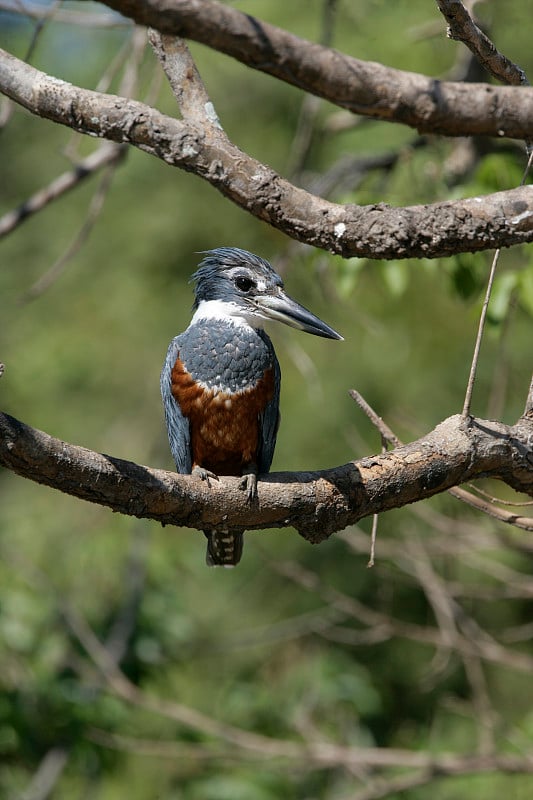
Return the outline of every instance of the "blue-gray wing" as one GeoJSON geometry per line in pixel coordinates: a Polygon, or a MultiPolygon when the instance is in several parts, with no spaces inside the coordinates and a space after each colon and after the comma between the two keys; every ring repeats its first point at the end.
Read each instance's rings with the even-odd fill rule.
{"type": "Polygon", "coordinates": [[[181,336],[177,336],[170,343],[160,379],[160,385],[170,448],[176,464],[177,473],[190,474],[192,469],[189,420],[184,417],[178,404],[171,393],[171,373],[179,353],[181,336]]]}
{"type": "Polygon", "coordinates": [[[281,375],[280,367],[272,346],[268,340],[272,353],[274,373],[274,393],[272,398],[265,408],[260,418],[261,443],[259,448],[258,469],[259,473],[268,473],[273,459],[280,419],[279,406],[281,375]]]}

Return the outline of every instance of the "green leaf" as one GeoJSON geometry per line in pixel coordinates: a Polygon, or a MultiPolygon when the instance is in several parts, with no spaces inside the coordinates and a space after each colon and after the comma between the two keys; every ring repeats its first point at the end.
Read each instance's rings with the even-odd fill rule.
{"type": "Polygon", "coordinates": [[[472,299],[478,295],[482,289],[485,281],[481,273],[481,269],[482,263],[480,257],[468,253],[460,254],[451,259],[451,274],[453,286],[457,294],[464,300],[468,300],[472,299]]]}
{"type": "Polygon", "coordinates": [[[518,287],[518,298],[521,305],[524,310],[533,317],[533,265],[518,275],[517,285],[518,287]]]}
{"type": "Polygon", "coordinates": [[[342,298],[346,298],[350,296],[354,290],[360,275],[367,262],[367,259],[353,258],[348,259],[338,260],[336,267],[336,281],[335,285],[338,292],[342,298]]]}
{"type": "Polygon", "coordinates": [[[389,261],[384,264],[383,273],[384,280],[387,287],[392,295],[398,297],[403,295],[408,286],[410,274],[409,270],[413,268],[404,261],[389,261]]]}
{"type": "Polygon", "coordinates": [[[512,296],[518,281],[518,274],[514,271],[503,274],[495,278],[491,295],[490,303],[487,315],[488,321],[495,325],[501,324],[507,315],[512,296]]]}

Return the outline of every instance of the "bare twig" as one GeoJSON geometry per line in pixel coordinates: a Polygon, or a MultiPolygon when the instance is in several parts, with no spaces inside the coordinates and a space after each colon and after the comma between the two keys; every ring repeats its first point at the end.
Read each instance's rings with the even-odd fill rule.
{"type": "MultiPolygon", "coordinates": [[[[505,511],[461,488],[448,488],[448,493],[480,511],[500,521],[533,532],[533,518],[524,517],[505,511]]],[[[375,426],[384,438],[396,447],[400,446],[402,442],[371,407],[357,390],[352,389],[349,393],[375,426]]]]}
{"type": "Polygon", "coordinates": [[[375,513],[372,517],[372,523],[370,545],[370,552],[369,559],[367,563],[367,568],[372,568],[375,564],[375,553],[379,515],[375,513]]]}
{"type": "MultiPolygon", "coordinates": [[[[17,209],[6,214],[0,220],[0,237],[9,233],[32,215],[80,184],[84,179],[93,175],[101,169],[113,164],[118,164],[126,154],[126,146],[113,143],[103,142],[95,152],[76,163],[73,169],[56,178],[46,187],[35,193],[17,209]]],[[[120,86],[121,93],[128,97],[134,90],[137,79],[137,69],[145,42],[145,35],[141,30],[135,30],[122,47],[100,79],[97,87],[98,91],[104,91],[108,89],[112,79],[126,58],[129,57],[120,86]]],[[[75,241],[68,248],[67,255],[63,256],[49,271],[53,274],[61,269],[61,263],[76,251],[75,241]]],[[[74,149],[69,146],[69,157],[74,158],[74,149]]]]}
{"type": "Polygon", "coordinates": [[[269,737],[222,722],[208,715],[170,699],[153,696],[134,685],[115,664],[86,621],[70,607],[63,606],[63,612],[70,628],[99,670],[113,692],[129,703],[182,724],[205,735],[224,741],[263,758],[274,758],[302,760],[315,769],[333,765],[356,766],[367,765],[371,767],[395,766],[410,767],[439,765],[444,774],[454,774],[455,770],[462,771],[468,762],[471,771],[501,769],[505,771],[533,771],[533,759],[527,756],[515,759],[504,756],[494,756],[491,760],[445,754],[439,757],[434,757],[408,750],[340,746],[324,741],[311,741],[303,742],[269,737]]]}
{"type": "Polygon", "coordinates": [[[184,759],[188,761],[222,761],[226,763],[232,763],[236,761],[262,761],[273,758],[269,755],[234,747],[236,745],[222,742],[196,744],[173,740],[149,739],[122,735],[94,727],[89,729],[86,735],[87,739],[103,747],[123,752],[132,753],[143,756],[167,759],[184,759]]]}
{"type": "Polygon", "coordinates": [[[392,173],[393,169],[401,158],[409,157],[410,153],[426,146],[430,141],[428,137],[419,137],[393,151],[378,154],[355,156],[343,154],[325,173],[315,176],[306,183],[306,188],[313,193],[328,198],[335,192],[357,189],[368,174],[374,171],[380,171],[386,175],[392,173]]]}
{"type": "MultiPolygon", "coordinates": [[[[487,547],[497,551],[502,542],[500,538],[479,529],[471,536],[467,533],[457,539],[457,527],[453,528],[453,519],[449,518],[448,530],[456,536],[445,539],[441,536],[424,539],[423,547],[424,557],[435,558],[439,564],[445,558],[447,563],[463,562],[484,577],[489,575],[490,581],[470,582],[466,584],[458,580],[445,580],[441,575],[439,578],[445,586],[446,593],[455,601],[465,599],[469,602],[477,599],[483,603],[502,600],[520,599],[530,601],[533,597],[533,589],[528,581],[528,576],[516,570],[507,569],[490,557],[482,558],[487,547]]],[[[384,582],[388,584],[390,578],[398,579],[398,570],[406,576],[417,578],[409,553],[411,533],[408,528],[403,537],[397,540],[385,539],[382,544],[382,559],[380,566],[384,582]],[[392,562],[392,569],[387,565],[387,561],[392,562]]],[[[364,556],[368,551],[369,537],[356,526],[336,535],[357,555],[364,556]]],[[[327,637],[328,631],[337,624],[332,620],[333,625],[323,627],[323,634],[327,637]]],[[[522,626],[517,626],[517,638],[522,635],[522,626]]],[[[463,613],[456,602],[454,606],[458,613],[463,613]]],[[[507,543],[507,551],[513,550],[512,543],[507,543]]],[[[499,635],[507,642],[505,630],[499,635]]],[[[410,509],[413,514],[417,515],[417,507],[410,509]]],[[[443,531],[440,525],[436,532],[443,531]]],[[[419,584],[413,580],[413,585],[419,584]]],[[[321,613],[325,616],[323,608],[321,613]]]]}
{"type": "Polygon", "coordinates": [[[110,153],[106,168],[99,185],[91,200],[86,217],[80,229],[64,253],[56,261],[22,296],[21,302],[26,302],[35,299],[44,293],[59,278],[70,261],[81,248],[89,236],[102,210],[114,176],[116,168],[128,150],[122,145],[112,145],[110,149],[115,152],[110,153]]]}
{"type": "Polygon", "coordinates": [[[113,56],[105,70],[101,74],[95,87],[97,92],[107,92],[120,70],[124,65],[124,71],[119,86],[119,92],[122,96],[129,97],[134,96],[138,81],[138,70],[146,44],[146,32],[140,28],[134,28],[113,56]]]}
{"type": "Polygon", "coordinates": [[[460,649],[460,644],[456,644],[459,633],[457,629],[456,621],[457,605],[447,590],[445,583],[433,568],[430,558],[419,541],[415,538],[411,538],[405,543],[406,553],[409,557],[410,572],[413,572],[426,597],[428,604],[432,608],[441,636],[441,646],[447,650],[460,649]]]}
{"type": "Polygon", "coordinates": [[[352,398],[359,406],[374,425],[384,439],[395,447],[401,445],[401,441],[394,433],[377,413],[372,408],[361,394],[356,389],[352,389],[348,391],[352,398]]]}
{"type": "MultiPolygon", "coordinates": [[[[24,57],[25,61],[30,62],[33,55],[39,39],[48,22],[54,18],[62,0],[55,0],[50,5],[41,9],[41,14],[37,19],[32,36],[24,57]]],[[[2,104],[0,108],[0,130],[5,127],[10,120],[15,109],[13,102],[7,98],[2,98],[2,104]]],[[[25,12],[22,0],[16,0],[15,4],[18,12],[28,16],[25,12]]]]}
{"type": "Polygon", "coordinates": [[[381,800],[421,786],[426,785],[434,780],[435,776],[432,769],[427,768],[422,770],[418,770],[405,775],[387,778],[380,778],[372,780],[367,786],[353,794],[351,794],[349,800],[381,800]]]}
{"type": "MultiPolygon", "coordinates": [[[[386,424],[381,417],[378,416],[360,393],[357,390],[353,389],[349,391],[350,396],[355,400],[360,407],[373,423],[380,433],[382,441],[382,453],[387,452],[387,443],[391,443],[395,446],[400,444],[400,441],[386,424]]],[[[372,524],[370,546],[370,557],[366,567],[372,568],[375,563],[375,550],[378,522],[378,515],[374,514],[372,520],[372,524]]]]}
{"type": "Polygon", "coordinates": [[[459,650],[467,677],[471,686],[479,732],[479,752],[487,754],[495,752],[494,721],[495,716],[490,699],[481,661],[477,654],[463,652],[460,644],[456,647],[456,638],[460,635],[459,628],[464,627],[467,616],[465,612],[452,597],[445,582],[434,569],[426,552],[417,540],[410,538],[407,543],[408,552],[412,553],[412,563],[420,584],[433,611],[441,633],[444,647],[459,650]]]}
{"type": "MultiPolygon", "coordinates": [[[[137,686],[122,672],[113,656],[97,637],[86,621],[50,582],[46,573],[31,571],[31,582],[35,584],[34,578],[51,592],[64,620],[98,671],[110,692],[129,704],[175,722],[199,734],[206,739],[197,745],[182,745],[172,741],[137,740],[95,729],[89,731],[88,738],[105,746],[166,758],[189,755],[193,758],[274,759],[290,763],[304,762],[307,769],[317,770],[341,766],[360,777],[366,770],[409,769],[413,780],[419,780],[420,770],[428,779],[480,772],[533,773],[533,754],[528,753],[518,756],[502,754],[471,754],[441,753],[437,755],[406,749],[338,745],[318,737],[299,739],[273,738],[224,722],[173,699],[157,697],[137,686]]],[[[341,613],[363,613],[372,625],[385,615],[368,609],[342,594],[329,589],[329,602],[344,609],[341,613]]],[[[307,589],[324,588],[315,574],[302,569],[299,565],[287,565],[291,569],[281,569],[283,575],[295,578],[307,589]]],[[[466,642],[459,634],[457,645],[469,651],[475,644],[489,647],[493,641],[477,628],[466,642]]],[[[363,792],[392,785],[396,778],[384,778],[367,785],[363,792]]],[[[406,623],[398,623],[414,631],[425,629],[406,623]]],[[[508,665],[514,666],[511,650],[508,665]]],[[[278,570],[284,565],[275,565],[278,570]]]]}
{"type": "MultiPolygon", "coordinates": [[[[375,564],[375,556],[377,536],[379,517],[378,513],[372,516],[372,523],[370,541],[370,552],[369,559],[367,563],[367,568],[372,568],[375,564]]],[[[386,453],[388,448],[387,443],[388,442],[387,437],[381,436],[381,452],[386,453]]]]}
{"type": "Polygon", "coordinates": [[[478,366],[479,356],[485,325],[487,313],[497,266],[501,252],[498,248],[494,254],[492,261],[485,295],[481,311],[477,334],[465,396],[462,414],[466,419],[470,414],[472,395],[478,366]]]}
{"type": "Polygon", "coordinates": [[[527,397],[526,402],[524,413],[526,415],[531,415],[533,411],[533,377],[532,377],[527,397]]]}
{"type": "Polygon", "coordinates": [[[461,488],[454,488],[449,490],[449,494],[464,502],[472,507],[501,522],[529,531],[533,531],[533,518],[515,514],[498,508],[492,504],[474,496],[473,494],[461,488]]]}
{"type": "MultiPolygon", "coordinates": [[[[299,116],[288,159],[287,174],[291,176],[298,176],[304,167],[310,152],[315,132],[315,121],[321,105],[321,99],[312,94],[306,94],[301,104],[299,116]]],[[[321,44],[325,46],[332,46],[334,22],[337,10],[338,0],[323,0],[322,13],[322,29],[320,39],[321,44]]]]}
{"type": "Polygon", "coordinates": [[[17,796],[17,800],[46,800],[54,790],[69,760],[69,753],[67,749],[62,747],[53,747],[45,754],[40,763],[28,786],[21,794],[17,796]]]}
{"type": "Polygon", "coordinates": [[[162,65],[184,119],[197,122],[202,125],[222,129],[217,115],[204,84],[185,41],[177,37],[159,34],[156,30],[150,30],[148,35],[151,44],[162,65]]]}
{"type": "Polygon", "coordinates": [[[437,0],[438,7],[448,23],[448,38],[462,41],[472,52],[487,71],[503,84],[529,86],[525,72],[504,55],[498,51],[493,43],[488,37],[476,24],[463,4],[460,0],[437,0]]]}
{"type": "MultiPolygon", "coordinates": [[[[386,613],[366,605],[359,600],[326,584],[317,574],[294,562],[272,564],[273,569],[296,584],[320,597],[335,609],[344,612],[373,633],[379,631],[381,641],[394,637],[402,638],[436,648],[442,647],[442,632],[436,628],[398,619],[386,613]]],[[[468,635],[458,630],[453,639],[453,648],[462,657],[474,656],[490,663],[497,663],[519,671],[529,672],[533,667],[533,657],[519,651],[507,648],[479,628],[473,634],[471,630],[468,635]]],[[[350,634],[355,634],[353,644],[358,645],[361,631],[348,629],[346,637],[337,640],[350,643],[350,634]]],[[[327,639],[334,639],[334,629],[318,632],[327,639]]]]}
{"type": "Polygon", "coordinates": [[[73,169],[56,178],[46,187],[38,191],[22,204],[19,208],[4,215],[0,220],[0,237],[9,233],[15,229],[32,215],[80,184],[85,179],[91,176],[104,167],[120,161],[125,155],[125,147],[105,142],[93,153],[83,160],[73,169]]]}
{"type": "MultiPolygon", "coordinates": [[[[480,317],[477,335],[474,350],[466,392],[462,414],[466,419],[470,414],[472,394],[476,376],[480,351],[486,320],[487,313],[497,266],[501,252],[498,248],[494,254],[489,275],[486,291],[480,317]]],[[[533,151],[531,151],[520,183],[520,187],[524,185],[533,161],[533,151]]]]}
{"type": "MultiPolygon", "coordinates": [[[[529,85],[524,71],[499,52],[491,41],[486,35],[473,21],[469,12],[460,0],[436,0],[440,10],[448,22],[448,37],[464,42],[475,55],[483,66],[496,78],[506,84],[525,86],[529,85]]],[[[480,350],[493,283],[500,254],[499,247],[495,252],[493,257],[479,323],[462,413],[466,419],[470,414],[472,396],[477,370],[480,350]]],[[[531,165],[533,152],[530,152],[528,162],[520,185],[524,185],[527,176],[531,165]]],[[[526,144],[529,151],[529,139],[526,135],[526,144]]]]}
{"type": "Polygon", "coordinates": [[[272,756],[296,756],[300,751],[300,745],[281,741],[249,731],[221,722],[197,710],[166,698],[162,699],[144,692],[129,680],[119,668],[105,647],[96,636],[86,621],[72,607],[63,605],[63,612],[70,629],[75,635],[114,693],[123,699],[132,704],[173,720],[205,735],[223,739],[245,749],[255,751],[272,756]],[[287,751],[283,750],[283,745],[287,745],[287,751]]]}
{"type": "Polygon", "coordinates": [[[38,41],[48,22],[54,19],[57,12],[61,4],[61,0],[54,0],[46,9],[44,14],[41,17],[37,19],[32,37],[25,56],[24,60],[30,62],[37,46],[38,41]]]}
{"type": "MultiPolygon", "coordinates": [[[[86,217],[80,229],[64,252],[39,280],[34,283],[22,298],[22,303],[34,299],[48,289],[61,275],[68,264],[85,243],[101,213],[117,168],[128,151],[124,144],[105,143],[96,154],[103,150],[103,157],[93,171],[104,166],[104,174],[91,200],[86,217]]],[[[120,85],[120,92],[126,96],[134,93],[138,79],[138,68],[146,43],[145,31],[135,27],[128,41],[113,60],[109,68],[100,80],[99,85],[108,86],[113,76],[127,57],[120,85]]]]}
{"type": "Polygon", "coordinates": [[[494,504],[499,504],[511,507],[521,507],[533,505],[533,501],[512,501],[494,496],[480,488],[480,487],[473,484],[469,484],[469,488],[475,493],[485,498],[490,502],[494,504]]]}

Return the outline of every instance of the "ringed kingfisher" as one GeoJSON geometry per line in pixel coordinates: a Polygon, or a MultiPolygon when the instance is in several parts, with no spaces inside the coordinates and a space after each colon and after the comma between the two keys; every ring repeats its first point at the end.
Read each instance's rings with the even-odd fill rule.
{"type": "MultiPolygon", "coordinates": [[[[195,475],[208,482],[220,475],[239,476],[249,503],[256,497],[257,475],[269,471],[273,457],[279,423],[280,367],[271,341],[263,329],[264,321],[276,320],[303,331],[326,338],[342,340],[342,336],[285,293],[282,280],[267,261],[247,251],[230,246],[207,251],[192,279],[195,283],[194,313],[188,329],[171,340],[161,375],[160,383],[170,447],[178,473],[195,475]]],[[[234,566],[240,561],[243,544],[242,531],[204,531],[208,540],[206,561],[209,566],[234,566]]]]}

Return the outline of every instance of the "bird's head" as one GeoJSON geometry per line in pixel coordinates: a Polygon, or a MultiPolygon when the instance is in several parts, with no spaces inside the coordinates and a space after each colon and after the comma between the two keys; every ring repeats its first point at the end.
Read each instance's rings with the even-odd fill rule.
{"type": "Polygon", "coordinates": [[[237,248],[224,247],[208,251],[192,278],[195,283],[195,308],[197,317],[230,318],[236,321],[241,320],[256,328],[262,327],[265,320],[276,320],[303,331],[322,337],[339,340],[344,338],[321,320],[285,293],[282,280],[267,261],[249,252],[237,248]]]}

